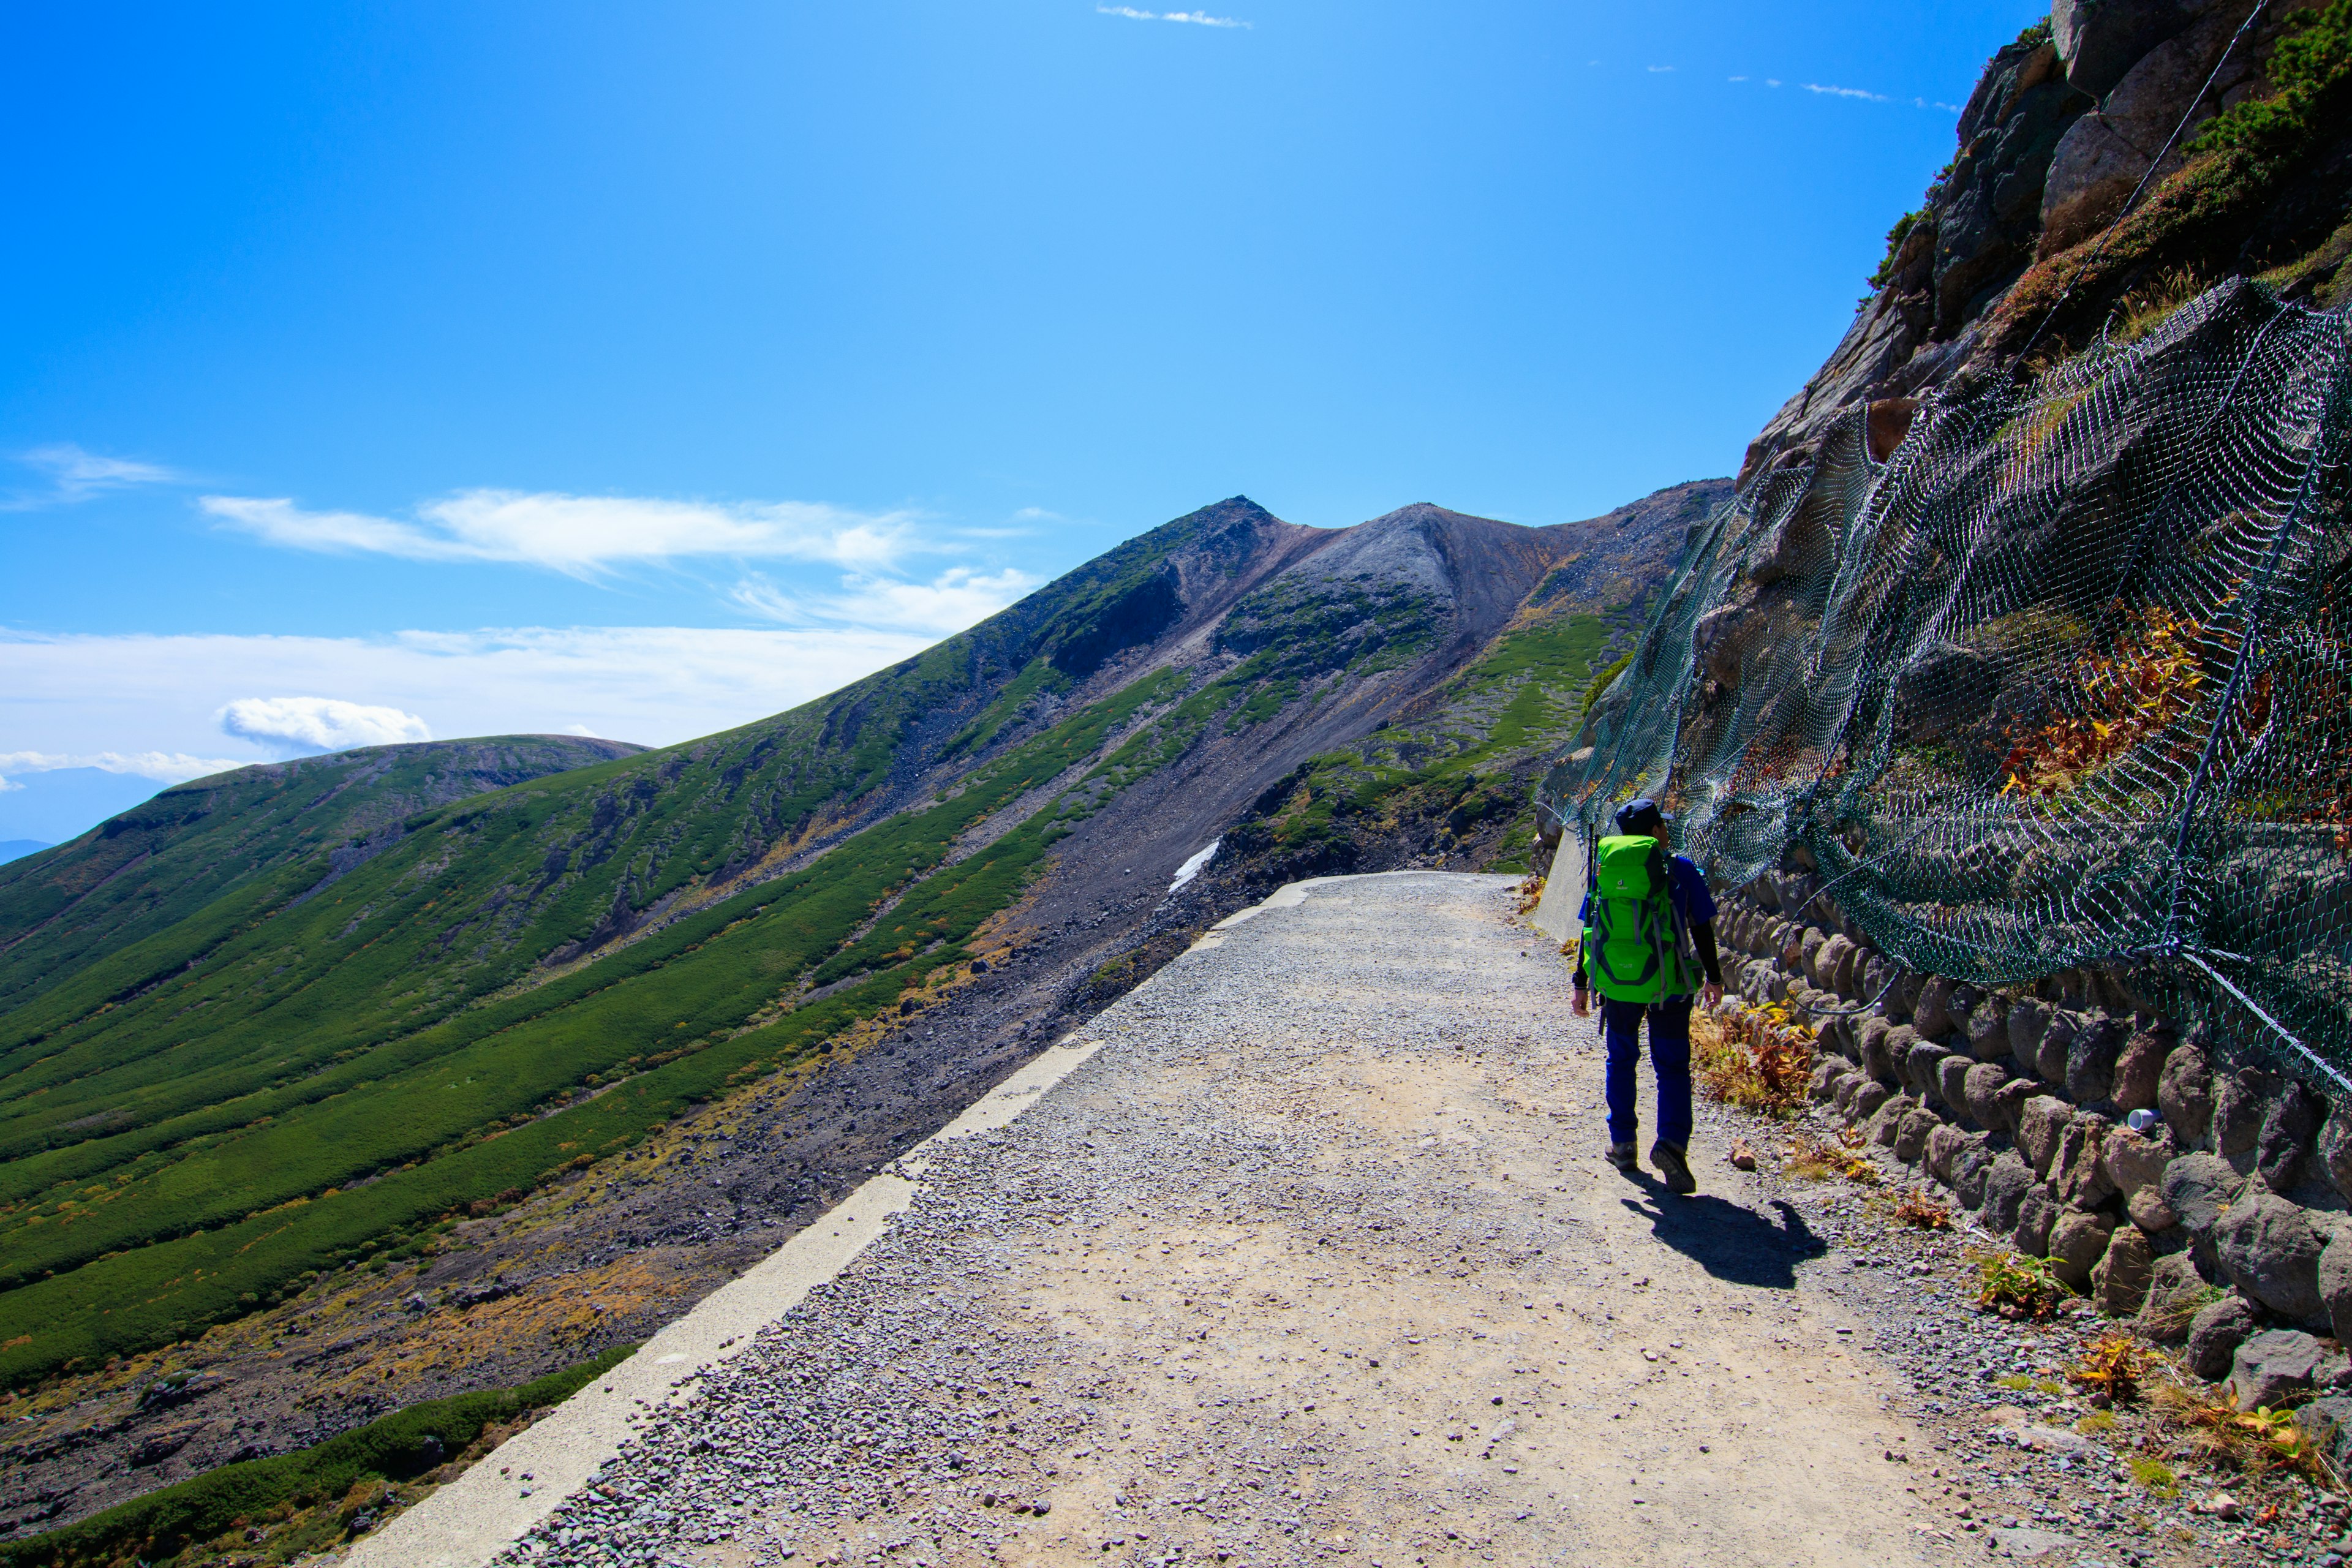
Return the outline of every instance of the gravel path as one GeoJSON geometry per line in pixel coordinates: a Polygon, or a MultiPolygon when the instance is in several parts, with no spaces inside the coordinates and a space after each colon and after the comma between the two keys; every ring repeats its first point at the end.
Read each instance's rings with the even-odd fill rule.
{"type": "Polygon", "coordinates": [[[1087,1026],[1106,1047],[1009,1130],[942,1147],[921,1172],[922,1195],[869,1250],[740,1355],[646,1414],[634,1444],[507,1558],[568,1563],[1908,1563],[1950,1560],[1949,1520],[1920,1495],[1907,1453],[1928,1436],[1886,1408],[1899,1381],[1856,1342],[1858,1319],[1798,1272],[1823,1247],[1795,1210],[1697,1150],[1703,1193],[1680,1200],[1601,1161],[1600,1056],[1589,1025],[1570,1018],[1562,965],[1508,915],[1506,879],[1409,872],[1328,881],[1209,939],[1087,1026]]]}

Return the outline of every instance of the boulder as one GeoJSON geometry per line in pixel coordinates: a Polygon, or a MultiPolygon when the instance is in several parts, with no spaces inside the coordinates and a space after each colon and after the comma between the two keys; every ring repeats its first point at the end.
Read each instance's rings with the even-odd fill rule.
{"type": "Polygon", "coordinates": [[[2006,1002],[1997,994],[1984,997],[1970,1013],[1968,1025],[1968,1047],[1970,1055],[1980,1063],[1998,1062],[2010,1055],[2006,1002]]]}
{"type": "Polygon", "coordinates": [[[1824,989],[1843,994],[1849,987],[1843,983],[1851,979],[1850,963],[1856,950],[1851,941],[1842,934],[1831,936],[1822,946],[1815,956],[1814,975],[1817,984],[1824,989]]]}
{"type": "Polygon", "coordinates": [[[1969,1057],[1956,1053],[1944,1058],[1937,1064],[1936,1098],[1957,1115],[1966,1115],[1969,1104],[1966,1086],[1968,1071],[1976,1065],[1969,1057]]]}
{"type": "Polygon", "coordinates": [[[1809,1079],[1808,1092],[1810,1100],[1818,1102],[1834,1100],[1845,1064],[1834,1058],[1824,1059],[1817,1063],[1809,1079]]]}
{"type": "Polygon", "coordinates": [[[1935,1130],[1943,1125],[1940,1119],[1924,1108],[1916,1108],[1905,1112],[1892,1144],[1893,1153],[1901,1163],[1909,1164],[1917,1163],[1925,1153],[1928,1139],[1935,1130]]]}
{"type": "Polygon", "coordinates": [[[2255,1166],[2273,1191],[2283,1193],[2293,1189],[2301,1180],[2315,1146],[2316,1135],[2326,1114],[2326,1107],[2318,1096],[2299,1081],[2288,1080],[2268,1109],[2255,1148],[2255,1166]]]}
{"type": "Polygon", "coordinates": [[[2206,1146],[2213,1113],[2213,1098],[2207,1056],[2191,1043],[2175,1049],[2168,1058],[2159,1080],[2158,1105],[2166,1124],[2173,1130],[2177,1142],[2186,1151],[2206,1146]]]}
{"type": "Polygon", "coordinates": [[[1969,1116],[1980,1126],[2005,1131],[2012,1131],[2013,1124],[2005,1119],[2000,1091],[2011,1079],[2007,1068],[2000,1062],[1978,1061],[1969,1066],[1963,1076],[1962,1092],[1969,1116]]]}
{"type": "Polygon", "coordinates": [[[2318,1288],[2336,1338],[2341,1343],[2352,1348],[2352,1227],[2339,1226],[2322,1250],[2317,1271],[2318,1288]]]}
{"type": "Polygon", "coordinates": [[[2191,1321],[2215,1298],[2215,1290],[2199,1275],[2187,1253],[2175,1253],[2153,1259],[2147,1293],[2138,1318],[2138,1331],[2156,1343],[2177,1346],[2185,1342],[2191,1321]]]}
{"type": "Polygon", "coordinates": [[[2212,1129],[2216,1151],[2226,1159],[2252,1153],[2260,1142],[2272,1102],[2285,1087],[2276,1076],[2258,1069],[2248,1068],[2221,1076],[2216,1083],[2212,1129]]]}
{"type": "Polygon", "coordinates": [[[2133,1224],[2150,1235],[2159,1235],[2174,1229],[2179,1225],[2179,1217],[2164,1200],[2159,1184],[2151,1184],[2130,1195],[2126,1201],[2126,1213],[2133,1224]]]}
{"type": "Polygon", "coordinates": [[[1929,977],[1913,970],[1903,969],[1895,990],[1889,998],[1888,1015],[1908,1025],[1914,1021],[1916,1004],[1929,977]]]}
{"type": "Polygon", "coordinates": [[[2193,1234],[2202,1235],[2213,1229],[2226,1206],[2243,1184],[2243,1179],[2223,1161],[2206,1153],[2189,1153],[2169,1162],[2158,1186],[2163,1203],[2179,1217],[2179,1222],[2193,1234]]]}
{"type": "Polygon", "coordinates": [[[2170,1035],[2155,1029],[2143,1029],[2131,1034],[2116,1060],[2110,1099],[2120,1111],[2158,1109],[2160,1080],[2165,1063],[2175,1043],[2170,1035]]]}
{"type": "Polygon", "coordinates": [[[1855,1090],[1847,1110],[1850,1120],[1855,1122],[1864,1121],[1873,1117],[1894,1095],[1894,1091],[1883,1083],[1864,1079],[1855,1090]]]}
{"type": "Polygon", "coordinates": [[[2168,1163],[2177,1156],[2168,1131],[2159,1126],[2151,1133],[2137,1132],[2127,1126],[2115,1126],[2107,1131],[2101,1145],[2101,1159],[2111,1185],[2128,1201],[2135,1194],[2159,1183],[2168,1163]]]}
{"type": "Polygon", "coordinates": [[[2053,41],[2068,83],[2094,99],[2105,97],[2150,50],[2183,31],[2197,18],[2200,7],[2191,0],[2054,0],[2050,13],[2053,41]]]}
{"type": "Polygon", "coordinates": [[[2221,1268],[2243,1295],[2294,1323],[2319,1322],[2327,1316],[2318,1280],[2318,1264],[2326,1239],[2304,1209],[2254,1184],[2229,1207],[2214,1226],[2216,1255],[2221,1268]]]}
{"type": "Polygon", "coordinates": [[[2208,1381],[2218,1382],[2228,1374],[2237,1348],[2257,1330],[2254,1310],[2243,1299],[2228,1295],[2199,1310],[2190,1321],[2186,1339],[2186,1358],[2192,1371],[2208,1381]]]}
{"type": "Polygon", "coordinates": [[[1872,1142],[1878,1145],[1891,1147],[1895,1141],[1904,1120],[1916,1106],[1916,1100],[1900,1094],[1891,1096],[1871,1118],[1868,1128],[1872,1142]]]}
{"type": "Polygon", "coordinates": [[[2096,1113],[2078,1111],[2063,1131],[2047,1179],[2063,1201],[2078,1210],[2095,1210],[2116,1194],[2105,1173],[2102,1158],[2104,1140],[2114,1124],[2096,1113]]]}
{"type": "Polygon", "coordinates": [[[2038,1258],[2048,1255],[2052,1226],[2061,1210],[2046,1184],[2037,1183],[2029,1188],[2020,1202],[2016,1225],[2012,1233],[2012,1241],[2018,1251],[2027,1256],[2038,1258]]]}
{"type": "Polygon", "coordinates": [[[2111,1098],[2115,1068],[2126,1037],[2123,1024],[2105,1015],[2087,1015],[2068,1048],[2064,1081],[2068,1096],[2080,1106],[2107,1101],[2111,1098]]]}
{"type": "Polygon", "coordinates": [[[1959,1205],[1970,1210],[1979,1209],[1984,1202],[1987,1186],[1996,1158],[1986,1134],[1973,1135],[1950,1159],[1952,1176],[1950,1185],[1959,1205]]]}
{"type": "Polygon", "coordinates": [[[2062,1088],[2067,1083],[2067,1066],[2080,1026],[2078,1016],[2058,1010],[2053,1013],[2043,1031],[2037,1053],[2035,1074],[2043,1082],[2062,1088]]]}
{"type": "Polygon", "coordinates": [[[2326,1174],[2339,1194],[2352,1201],[2352,1111],[2338,1105],[2324,1126],[2316,1141],[2316,1152],[2326,1174]]]}
{"type": "Polygon", "coordinates": [[[2020,1207],[2027,1193],[2037,1184],[2033,1170],[2013,1148],[2000,1154],[1987,1170],[1981,1205],[1981,1219],[1986,1230],[1998,1237],[2015,1232],[2020,1218],[2020,1207]]]}
{"type": "Polygon", "coordinates": [[[1882,1084],[1894,1085],[1901,1082],[1893,1058],[1888,1050],[1888,1036],[1893,1027],[1885,1017],[1871,1016],[1864,1018],[1855,1032],[1859,1049],[1858,1061],[1864,1071],[1882,1084]]]}
{"type": "Polygon", "coordinates": [[[1937,1098],[1939,1088],[1939,1069],[1941,1062],[1951,1054],[1943,1045],[1924,1040],[1912,1047],[1906,1058],[1905,1070],[1906,1081],[1915,1091],[1927,1098],[1937,1098]]]}
{"type": "Polygon", "coordinates": [[[1921,1160],[1928,1173],[1944,1185],[1950,1186],[1953,1180],[1953,1158],[1962,1149],[1968,1146],[1971,1136],[1957,1126],[1947,1122],[1939,1122],[1928,1134],[1921,1160]]]}
{"type": "Polygon", "coordinates": [[[1830,940],[1819,928],[1808,926],[1803,929],[1795,944],[1795,962],[1790,966],[1795,973],[1810,980],[1815,978],[1818,956],[1830,940]]]}
{"type": "Polygon", "coordinates": [[[2101,1258],[2092,1271],[2092,1293],[2095,1306],[2109,1317],[2129,1317],[2140,1311],[2147,1294],[2152,1277],[2153,1253],[2147,1236],[2132,1226],[2122,1226],[2114,1231],[2101,1258]]]}
{"type": "Polygon", "coordinates": [[[2001,1086],[1996,1096],[1999,1127],[2013,1138],[2021,1124],[2024,1105],[2038,1093],[2035,1079],[2020,1077],[2011,1079],[2001,1086]]]}
{"type": "Polygon", "coordinates": [[[2292,1397],[2313,1389],[2326,1353],[2319,1341],[2310,1334],[2290,1330],[2273,1330],[2246,1336],[2234,1351],[2228,1378],[2240,1410],[2277,1409],[2292,1397]]]}
{"type": "Polygon", "coordinates": [[[2059,1209],[2052,1222],[2048,1248],[2053,1274],[2076,1291],[2085,1290],[2090,1282],[2092,1271],[2105,1252],[2117,1224],[2112,1216],[2072,1208],[2059,1209]]]}
{"type": "Polygon", "coordinates": [[[1939,975],[1927,978],[1912,1010],[1912,1026],[1922,1040],[1942,1040],[1950,1030],[1952,1026],[1949,1005],[1954,985],[1948,979],[1939,975]]]}
{"type": "Polygon", "coordinates": [[[1841,938],[1848,942],[1846,950],[1832,973],[1832,988],[1843,995],[1860,1000],[1867,1000],[1877,989],[1867,984],[1872,954],[1848,938],[1841,938]]]}
{"type": "Polygon", "coordinates": [[[2039,1052],[2042,1037],[2050,1020],[2051,1011],[2047,1005],[2038,999],[2026,997],[2013,1001],[2006,1016],[2011,1055],[2020,1072],[2030,1077],[2041,1078],[2039,1052]]]}
{"type": "Polygon", "coordinates": [[[2039,1095],[2028,1099],[2021,1108],[2016,1140],[2019,1149],[2040,1177],[2048,1175],[2066,1127],[2073,1118],[2074,1107],[2053,1096],[2039,1095]]]}

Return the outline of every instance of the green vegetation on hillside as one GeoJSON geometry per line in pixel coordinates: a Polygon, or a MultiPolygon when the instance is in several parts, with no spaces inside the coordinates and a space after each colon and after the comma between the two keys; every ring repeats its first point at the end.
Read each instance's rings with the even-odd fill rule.
{"type": "MultiPolygon", "coordinates": [[[[1165,677],[1134,683],[986,766],[950,802],[902,814],[854,837],[811,867],[710,908],[593,966],[327,1068],[299,1084],[271,1087],[272,1052],[242,1052],[211,1073],[216,1100],[253,1077],[244,1094],[186,1115],[226,1129],[158,1150],[159,1128],[71,1146],[72,1174],[0,1212],[10,1291],[0,1295],[0,1378],[16,1382],[66,1364],[185,1337],[298,1285],[309,1275],[431,1226],[483,1195],[531,1187],[633,1142],[689,1105],[805,1052],[967,954],[959,944],[1018,893],[1067,820],[1025,824],[936,876],[961,835],[983,818],[1092,754],[1114,729],[1171,688],[1165,677]],[[873,977],[755,1028],[744,1026],[797,989],[861,975],[873,977]],[[841,946],[887,898],[902,900],[873,930],[841,946]],[[570,1104],[610,1078],[618,1087],[570,1104]]],[[[531,813],[529,791],[467,805],[419,838],[444,841],[497,830],[498,819],[531,813]]],[[[260,963],[321,933],[273,931],[260,963]]],[[[112,1076],[142,1081],[135,1065],[112,1076]]],[[[313,921],[338,920],[331,903],[313,921]]]]}
{"type": "MultiPolygon", "coordinates": [[[[1286,796],[1254,831],[1278,851],[1308,856],[1329,849],[1347,837],[1346,819],[1392,820],[1406,812],[1443,813],[1449,831],[1459,836],[1482,822],[1526,813],[1526,790],[1508,774],[1510,764],[1551,748],[1570,734],[1582,715],[1579,701],[1594,662],[1617,627],[1608,616],[1580,614],[1507,630],[1436,695],[1430,718],[1382,730],[1358,746],[1320,754],[1301,770],[1286,796]]],[[[1518,860],[1532,844],[1532,824],[1515,826],[1495,869],[1525,869],[1518,860]]],[[[1253,848],[1246,833],[1235,848],[1253,848]]]]}
{"type": "Polygon", "coordinates": [[[184,1554],[203,1553],[209,1547],[238,1551],[251,1562],[282,1562],[294,1553],[335,1546],[352,1530],[354,1516],[381,1499],[383,1483],[405,1483],[433,1474],[498,1427],[562,1402],[631,1355],[635,1347],[622,1345],[572,1367],[511,1389],[481,1391],[419,1404],[303,1450],[226,1465],[55,1531],[0,1544],[0,1568],[163,1568],[184,1554]],[[254,1552],[245,1532],[258,1528],[273,1536],[265,1552],[254,1552]]]}

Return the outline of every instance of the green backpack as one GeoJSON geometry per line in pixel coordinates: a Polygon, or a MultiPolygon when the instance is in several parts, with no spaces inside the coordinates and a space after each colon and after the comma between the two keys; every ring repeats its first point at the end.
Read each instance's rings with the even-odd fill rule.
{"type": "Polygon", "coordinates": [[[1685,952],[1683,934],[1672,910],[1667,853],[1658,837],[1641,835],[1616,835],[1601,838],[1594,849],[1591,894],[1591,920],[1584,926],[1580,945],[1587,979],[1603,997],[1622,1002],[1645,1004],[1695,992],[1692,963],[1685,952]]]}

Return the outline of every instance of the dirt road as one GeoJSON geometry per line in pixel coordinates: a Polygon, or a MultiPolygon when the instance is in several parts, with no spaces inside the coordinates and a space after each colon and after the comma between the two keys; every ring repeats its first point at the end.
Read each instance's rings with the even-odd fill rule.
{"type": "Polygon", "coordinates": [[[1833,1300],[1801,1282],[1797,1265],[1821,1249],[1801,1218],[1720,1163],[1703,1116],[1694,1198],[1620,1175],[1601,1161],[1601,1059],[1591,1025],[1570,1018],[1564,973],[1546,942],[1509,919],[1505,879],[1407,872],[1324,882],[1213,936],[1088,1026],[1105,1047],[1008,1130],[942,1147],[920,1173],[921,1195],[850,1268],[668,1406],[649,1406],[635,1444],[514,1550],[515,1560],[584,1563],[1211,1562],[1884,1564],[1945,1560],[1907,1465],[1888,1462],[1917,1436],[1881,1404],[1896,1386],[1833,1300]]]}

